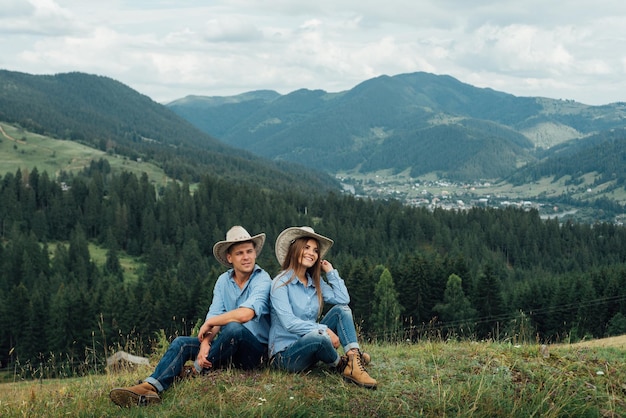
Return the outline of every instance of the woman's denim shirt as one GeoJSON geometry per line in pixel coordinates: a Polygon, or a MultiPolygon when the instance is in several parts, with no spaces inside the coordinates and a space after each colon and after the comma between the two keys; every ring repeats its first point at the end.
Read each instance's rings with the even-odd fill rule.
{"type": "MultiPolygon", "coordinates": [[[[327,325],[317,323],[319,308],[316,290],[311,276],[307,274],[308,283],[305,287],[292,270],[281,272],[272,282],[270,297],[271,313],[271,323],[269,340],[270,356],[282,351],[309,332],[319,330],[326,332],[327,325]]],[[[326,274],[327,283],[323,278],[320,282],[324,302],[335,305],[340,304],[347,304],[351,301],[344,282],[339,275],[338,271],[335,269],[326,274]]]]}

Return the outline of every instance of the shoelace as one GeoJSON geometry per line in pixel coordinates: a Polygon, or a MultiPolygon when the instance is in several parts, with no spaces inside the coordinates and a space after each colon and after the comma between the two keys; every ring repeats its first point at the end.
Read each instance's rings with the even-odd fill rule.
{"type": "Polygon", "coordinates": [[[366,372],[366,370],[363,364],[362,365],[361,356],[359,355],[355,355],[354,358],[357,363],[358,363],[358,367],[361,371],[366,372]]]}

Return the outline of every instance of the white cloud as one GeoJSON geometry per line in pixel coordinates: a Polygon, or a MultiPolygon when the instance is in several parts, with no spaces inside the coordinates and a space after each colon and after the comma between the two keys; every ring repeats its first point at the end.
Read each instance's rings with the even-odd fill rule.
{"type": "Polygon", "coordinates": [[[252,23],[241,19],[229,18],[216,18],[208,21],[204,31],[204,36],[206,40],[214,42],[239,42],[254,41],[262,36],[262,32],[252,23]]]}
{"type": "Polygon", "coordinates": [[[622,28],[626,26],[626,2],[606,0],[572,0],[566,4],[540,1],[443,0],[436,2],[421,0],[389,0],[383,4],[374,0],[319,0],[315,2],[295,2],[291,0],[215,0],[210,2],[193,0],[112,0],[105,2],[90,0],[0,0],[3,12],[0,18],[0,68],[40,74],[67,71],[83,71],[112,77],[159,101],[168,101],[190,94],[225,95],[256,89],[273,89],[285,93],[301,88],[335,91],[346,90],[370,77],[418,71],[448,74],[468,83],[516,94],[568,98],[595,104],[626,100],[626,39],[622,28]]]}
{"type": "Polygon", "coordinates": [[[30,34],[44,36],[59,36],[70,33],[75,32],[78,28],[75,23],[71,12],[61,7],[52,0],[30,0],[26,1],[6,0],[1,0],[0,5],[3,12],[0,16],[0,34],[30,34]]]}

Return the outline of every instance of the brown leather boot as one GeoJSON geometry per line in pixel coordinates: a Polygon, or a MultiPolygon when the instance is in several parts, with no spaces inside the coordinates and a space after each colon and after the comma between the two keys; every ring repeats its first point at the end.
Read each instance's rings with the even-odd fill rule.
{"type": "Polygon", "coordinates": [[[360,353],[348,353],[347,357],[348,361],[343,373],[344,380],[354,383],[362,387],[373,389],[376,389],[377,385],[377,381],[368,374],[362,362],[360,353]]]}
{"type": "Polygon", "coordinates": [[[369,354],[365,352],[361,352],[361,360],[364,366],[366,366],[370,364],[371,362],[371,357],[369,354]]]}
{"type": "Polygon", "coordinates": [[[157,404],[161,402],[161,400],[155,388],[150,384],[146,382],[141,383],[131,387],[117,388],[112,389],[110,393],[110,399],[116,404],[121,407],[142,406],[146,406],[152,404],[157,404]]]}
{"type": "Polygon", "coordinates": [[[336,372],[342,374],[348,362],[348,357],[345,355],[341,356],[339,362],[335,367],[336,372]]]}

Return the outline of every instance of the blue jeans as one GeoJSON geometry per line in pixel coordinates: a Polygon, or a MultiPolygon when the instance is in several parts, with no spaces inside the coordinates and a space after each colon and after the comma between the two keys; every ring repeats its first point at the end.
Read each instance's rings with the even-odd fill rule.
{"type": "MultiPolygon", "coordinates": [[[[208,359],[212,364],[214,368],[233,366],[245,369],[251,369],[260,366],[267,357],[267,345],[260,343],[254,335],[240,323],[233,322],[221,327],[218,335],[213,342],[209,351],[208,359]]],[[[188,360],[193,360],[197,370],[196,359],[200,349],[200,343],[197,337],[182,336],[175,339],[159,362],[152,375],[145,380],[161,392],[169,388],[181,371],[188,360]]]]}
{"type": "MultiPolygon", "coordinates": [[[[297,372],[303,371],[313,366],[319,361],[333,366],[337,364],[340,357],[336,350],[333,346],[329,334],[324,330],[316,330],[306,334],[284,350],[276,354],[272,359],[271,363],[272,367],[297,372]]],[[[352,313],[348,305],[337,305],[331,308],[320,322],[336,333],[345,352],[355,348],[359,349],[352,313]]]]}

